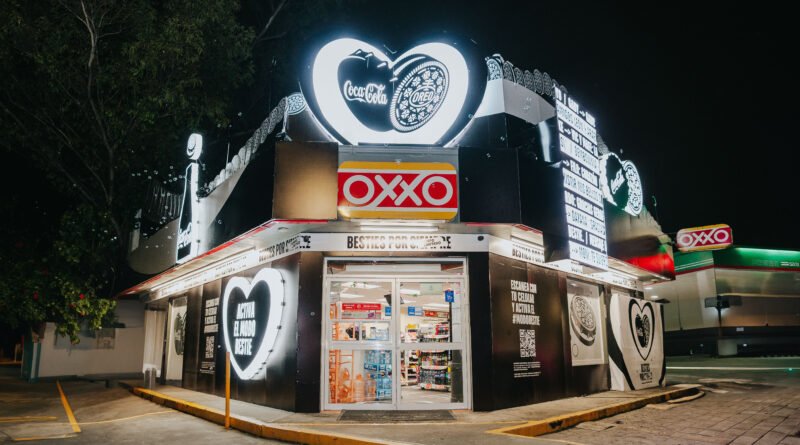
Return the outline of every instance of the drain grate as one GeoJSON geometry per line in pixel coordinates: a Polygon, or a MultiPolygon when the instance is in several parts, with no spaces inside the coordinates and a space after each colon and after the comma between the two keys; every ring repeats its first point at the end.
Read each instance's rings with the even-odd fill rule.
{"type": "Polygon", "coordinates": [[[376,411],[368,410],[344,410],[337,420],[342,421],[375,422],[416,422],[439,421],[454,421],[455,419],[451,411],[447,410],[430,410],[426,411],[408,410],[376,411]]]}

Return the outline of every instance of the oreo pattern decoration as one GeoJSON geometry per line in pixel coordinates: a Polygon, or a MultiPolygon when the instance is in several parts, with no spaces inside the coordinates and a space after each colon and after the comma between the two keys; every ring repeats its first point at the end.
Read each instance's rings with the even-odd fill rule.
{"type": "Polygon", "coordinates": [[[584,345],[590,346],[594,343],[596,336],[596,318],[591,306],[584,296],[574,296],[570,304],[570,321],[573,332],[584,345]]]}
{"type": "Polygon", "coordinates": [[[405,132],[412,131],[424,125],[433,117],[440,107],[447,93],[449,77],[446,67],[442,63],[423,56],[423,62],[415,66],[399,81],[392,99],[390,110],[390,119],[393,127],[398,131],[405,132]]]}
{"type": "MultiPolygon", "coordinates": [[[[304,94],[316,117],[339,142],[346,145],[379,144],[446,145],[468,121],[471,113],[470,107],[477,107],[485,86],[485,76],[481,76],[483,83],[470,81],[470,72],[466,57],[452,45],[438,42],[425,43],[412,48],[393,59],[377,47],[354,38],[343,38],[326,43],[312,59],[310,79],[304,83],[304,94]]],[[[486,70],[482,63],[475,68],[486,70]]]]}
{"type": "Polygon", "coordinates": [[[603,195],[607,201],[613,204],[631,215],[636,216],[640,214],[643,208],[643,193],[641,181],[638,171],[633,163],[626,160],[622,160],[615,154],[609,152],[602,157],[600,164],[600,180],[602,184],[603,195]]]}

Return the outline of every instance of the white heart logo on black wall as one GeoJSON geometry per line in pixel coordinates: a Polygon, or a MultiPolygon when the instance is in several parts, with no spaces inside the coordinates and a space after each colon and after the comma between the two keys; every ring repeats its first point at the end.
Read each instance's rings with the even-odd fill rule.
{"type": "Polygon", "coordinates": [[[284,286],[282,276],[277,270],[266,268],[259,271],[251,280],[241,277],[234,277],[226,285],[222,302],[224,339],[226,348],[231,354],[231,366],[239,377],[246,380],[261,377],[265,371],[267,361],[276,341],[280,326],[284,305],[284,286]]]}
{"type": "Polygon", "coordinates": [[[304,94],[316,115],[342,143],[356,145],[360,143],[419,144],[434,144],[445,143],[460,129],[456,122],[467,123],[466,117],[476,109],[486,82],[472,82],[470,76],[485,69],[484,63],[469,67],[464,55],[453,46],[443,43],[428,43],[417,46],[393,59],[376,47],[357,39],[343,38],[327,43],[317,52],[312,62],[310,83],[304,86],[304,94]],[[476,71],[470,74],[470,67],[476,71]]]}
{"type": "Polygon", "coordinates": [[[646,302],[640,306],[637,300],[631,299],[628,310],[629,314],[629,323],[630,329],[637,351],[643,360],[647,360],[651,352],[654,334],[654,311],[650,302],[646,302]]]}

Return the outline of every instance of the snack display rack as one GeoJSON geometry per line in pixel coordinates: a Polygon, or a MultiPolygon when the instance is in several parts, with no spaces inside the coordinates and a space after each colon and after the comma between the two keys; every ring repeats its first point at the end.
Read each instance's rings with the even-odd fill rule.
{"type": "Polygon", "coordinates": [[[418,386],[422,389],[431,390],[450,391],[450,351],[419,351],[420,357],[420,372],[418,386]]]}

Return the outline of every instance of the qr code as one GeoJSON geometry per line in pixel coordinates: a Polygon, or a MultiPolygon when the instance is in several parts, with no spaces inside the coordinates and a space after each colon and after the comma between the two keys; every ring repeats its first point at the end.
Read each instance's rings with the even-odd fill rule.
{"type": "Polygon", "coordinates": [[[519,329],[520,343],[520,357],[525,358],[536,357],[535,331],[528,329],[519,329]]]}
{"type": "Polygon", "coordinates": [[[206,336],[206,341],[204,358],[208,359],[212,359],[214,358],[214,354],[215,338],[214,336],[206,336]]]}

